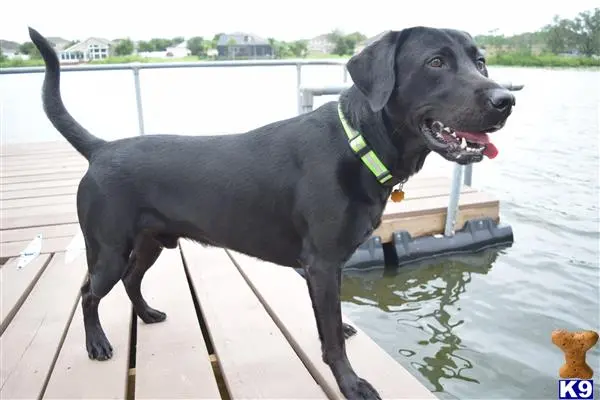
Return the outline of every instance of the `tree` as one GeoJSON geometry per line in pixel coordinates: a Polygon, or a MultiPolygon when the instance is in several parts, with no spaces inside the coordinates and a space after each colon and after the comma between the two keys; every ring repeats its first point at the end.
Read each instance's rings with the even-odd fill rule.
{"type": "Polygon", "coordinates": [[[595,54],[600,54],[600,8],[596,8],[592,11],[585,11],[580,13],[572,24],[576,39],[578,50],[587,56],[591,56],[595,54]]]}
{"type": "Polygon", "coordinates": [[[292,54],[296,57],[298,58],[302,57],[306,57],[308,50],[308,42],[305,40],[298,40],[293,42],[289,45],[289,49],[292,54]]]}
{"type": "Polygon", "coordinates": [[[171,44],[172,46],[176,46],[184,42],[185,41],[184,37],[178,36],[171,39],[171,44]]]}
{"type": "Polygon", "coordinates": [[[356,32],[346,35],[337,29],[328,34],[328,39],[334,46],[333,53],[341,56],[353,54],[357,43],[366,39],[366,36],[358,32],[356,32]]]}
{"type": "Polygon", "coordinates": [[[18,50],[20,54],[24,54],[29,56],[31,58],[41,58],[41,56],[38,50],[32,42],[23,42],[25,43],[20,44],[18,50]]]}
{"type": "Polygon", "coordinates": [[[207,47],[203,37],[199,36],[198,36],[190,38],[187,42],[187,47],[191,52],[192,55],[198,56],[202,56],[206,54],[207,47]]]}
{"type": "Polygon", "coordinates": [[[215,34],[212,40],[212,48],[217,48],[219,40],[222,35],[224,35],[224,33],[218,33],[216,34],[215,34]]]}
{"type": "Polygon", "coordinates": [[[123,39],[119,41],[117,45],[115,47],[115,54],[118,56],[125,56],[130,55],[133,53],[134,49],[134,45],[132,41],[128,38],[127,39],[123,39]]]}
{"type": "Polygon", "coordinates": [[[279,59],[286,58],[294,56],[294,54],[291,49],[291,46],[287,43],[283,41],[279,41],[273,38],[269,38],[268,41],[273,50],[273,54],[275,58],[279,59]]]}
{"type": "Polygon", "coordinates": [[[154,49],[151,51],[165,51],[168,46],[169,48],[172,44],[171,40],[162,38],[152,38],[149,42],[150,46],[154,49]]]}
{"type": "Polygon", "coordinates": [[[153,45],[146,41],[139,41],[137,47],[138,45],[138,52],[150,52],[154,51],[154,49],[153,45]]]}
{"type": "Polygon", "coordinates": [[[229,53],[230,57],[235,58],[235,49],[233,49],[231,48],[237,44],[237,43],[235,39],[234,38],[230,38],[227,43],[228,51],[228,55],[229,53]]]}
{"type": "Polygon", "coordinates": [[[574,32],[574,25],[573,21],[566,19],[562,19],[557,16],[555,16],[552,23],[544,27],[542,31],[544,32],[546,39],[546,45],[549,51],[555,54],[558,54],[569,50],[575,46],[576,39],[574,32]]]}

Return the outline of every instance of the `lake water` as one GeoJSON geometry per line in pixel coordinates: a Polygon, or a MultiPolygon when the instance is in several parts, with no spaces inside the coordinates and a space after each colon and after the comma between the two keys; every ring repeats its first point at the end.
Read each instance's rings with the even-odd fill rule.
{"type": "MultiPolygon", "coordinates": [[[[557,396],[557,373],[564,356],[550,341],[551,330],[562,328],[571,330],[600,329],[600,230],[599,205],[600,71],[500,68],[489,71],[494,79],[526,84],[524,89],[516,94],[518,104],[506,128],[493,135],[500,154],[494,161],[487,160],[474,166],[473,185],[500,197],[502,220],[513,227],[516,242],[509,249],[406,267],[394,273],[372,272],[345,276],[343,287],[343,311],[440,398],[480,399],[487,398],[551,399],[557,396]]],[[[253,67],[247,68],[152,70],[141,72],[143,102],[146,132],[192,134],[229,133],[246,130],[296,114],[295,67],[253,67]]],[[[136,134],[138,130],[132,74],[129,70],[105,72],[71,72],[62,74],[63,96],[69,110],[88,129],[107,140],[136,134]]],[[[41,74],[0,75],[0,123],[2,143],[63,140],[44,116],[40,102],[41,74]]],[[[303,73],[304,84],[340,84],[343,78],[340,67],[306,67],[303,73]]],[[[423,175],[450,175],[452,168],[435,154],[426,161],[423,175]]],[[[588,355],[588,363],[600,374],[600,343],[588,355]]],[[[336,96],[316,99],[316,107],[336,96]]]]}

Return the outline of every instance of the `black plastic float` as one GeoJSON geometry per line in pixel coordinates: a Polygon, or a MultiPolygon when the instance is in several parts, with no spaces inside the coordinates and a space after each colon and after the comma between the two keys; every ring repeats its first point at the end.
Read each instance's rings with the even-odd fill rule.
{"type": "Polygon", "coordinates": [[[437,235],[414,238],[406,231],[399,231],[394,233],[391,243],[382,244],[380,236],[372,237],[360,246],[344,266],[344,270],[353,269],[363,269],[400,266],[410,263],[434,258],[460,254],[474,253],[490,248],[511,246],[514,241],[513,231],[511,225],[497,224],[491,217],[466,221],[462,229],[456,231],[452,236],[437,235]]]}

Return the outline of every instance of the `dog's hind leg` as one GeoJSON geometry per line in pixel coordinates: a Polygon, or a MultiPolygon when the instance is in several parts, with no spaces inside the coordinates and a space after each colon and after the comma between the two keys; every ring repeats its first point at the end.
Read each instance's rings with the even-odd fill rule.
{"type": "Polygon", "coordinates": [[[89,358],[99,360],[106,360],[112,357],[113,349],[104,332],[99,319],[98,309],[101,299],[106,296],[123,275],[127,269],[128,253],[127,249],[109,246],[86,240],[89,273],[85,282],[81,288],[81,300],[86,338],[86,346],[89,358]]]}
{"type": "Polygon", "coordinates": [[[154,323],[164,321],[166,317],[166,314],[149,306],[143,297],[141,291],[141,282],[147,270],[155,263],[162,251],[162,245],[151,236],[142,234],[136,239],[136,243],[129,264],[128,271],[122,280],[135,311],[139,318],[146,323],[154,323]]]}

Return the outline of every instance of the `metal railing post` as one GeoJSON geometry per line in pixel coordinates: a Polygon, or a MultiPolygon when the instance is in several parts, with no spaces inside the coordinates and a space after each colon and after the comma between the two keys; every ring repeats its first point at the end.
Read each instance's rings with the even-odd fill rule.
{"type": "Polygon", "coordinates": [[[132,69],[134,77],[135,90],[137,111],[138,118],[139,132],[140,137],[145,134],[144,122],[142,102],[141,91],[140,74],[140,70],[139,65],[132,65],[132,69]]]}
{"type": "Polygon", "coordinates": [[[444,234],[446,237],[454,235],[454,228],[458,211],[459,200],[462,184],[462,177],[464,166],[457,164],[455,164],[453,172],[452,184],[450,194],[449,203],[447,209],[447,213],[444,234]]]}
{"type": "Polygon", "coordinates": [[[469,186],[473,185],[472,184],[473,164],[469,164],[465,167],[464,172],[464,185],[469,186]]]}
{"type": "Polygon", "coordinates": [[[297,108],[298,114],[302,114],[302,96],[301,92],[302,76],[302,72],[301,67],[303,66],[299,63],[297,63],[296,66],[296,81],[297,87],[296,85],[297,95],[297,108]]]}
{"type": "Polygon", "coordinates": [[[348,81],[348,73],[345,63],[343,66],[342,64],[343,72],[343,83],[347,83],[348,81]]]}
{"type": "Polygon", "coordinates": [[[300,114],[309,112],[313,110],[314,102],[314,95],[312,91],[310,90],[302,90],[301,93],[301,103],[300,114]]]}

